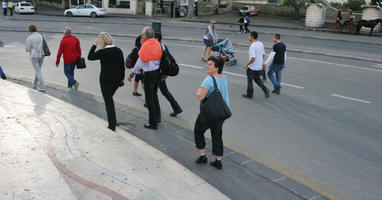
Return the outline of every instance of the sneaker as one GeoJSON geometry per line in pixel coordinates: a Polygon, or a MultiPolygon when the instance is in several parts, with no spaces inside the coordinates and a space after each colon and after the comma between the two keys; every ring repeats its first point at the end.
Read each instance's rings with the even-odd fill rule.
{"type": "Polygon", "coordinates": [[[210,165],[216,168],[216,169],[220,169],[218,170],[222,169],[222,162],[218,160],[213,161],[215,162],[210,162],[210,165]]]}
{"type": "Polygon", "coordinates": [[[137,92],[133,92],[133,96],[141,96],[143,95],[137,92]]]}
{"type": "Polygon", "coordinates": [[[200,164],[207,164],[208,159],[207,159],[206,155],[202,156],[199,156],[199,158],[195,160],[195,163],[200,164]]]}
{"type": "Polygon", "coordinates": [[[77,90],[78,90],[79,84],[77,81],[74,85],[74,89],[77,90]]]}
{"type": "Polygon", "coordinates": [[[274,89],[271,93],[277,94],[277,88],[274,88],[274,89]]]}

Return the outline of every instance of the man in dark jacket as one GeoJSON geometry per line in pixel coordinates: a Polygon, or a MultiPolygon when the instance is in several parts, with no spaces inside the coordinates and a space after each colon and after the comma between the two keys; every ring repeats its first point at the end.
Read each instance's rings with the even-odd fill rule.
{"type": "Polygon", "coordinates": [[[73,86],[76,91],[78,89],[79,85],[78,80],[77,82],[74,78],[74,71],[78,60],[81,56],[81,53],[80,42],[77,38],[72,35],[72,33],[71,29],[67,27],[64,32],[64,37],[61,41],[57,56],[56,63],[56,67],[58,67],[60,62],[61,55],[63,54],[64,62],[64,73],[68,80],[68,88],[73,88],[73,86]]]}

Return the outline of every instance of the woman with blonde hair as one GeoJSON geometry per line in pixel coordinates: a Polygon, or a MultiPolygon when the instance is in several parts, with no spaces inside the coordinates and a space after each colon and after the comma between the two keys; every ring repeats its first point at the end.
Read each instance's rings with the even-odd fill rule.
{"type": "Polygon", "coordinates": [[[88,60],[100,60],[101,65],[100,80],[100,85],[102,94],[105,104],[107,114],[108,122],[108,128],[115,132],[116,124],[117,124],[113,96],[118,88],[124,85],[125,72],[124,63],[124,58],[122,50],[114,45],[114,41],[110,35],[105,32],[101,32],[98,37],[94,42],[91,48],[88,56],[88,60]],[[97,45],[100,45],[101,49],[95,52],[97,45]]]}

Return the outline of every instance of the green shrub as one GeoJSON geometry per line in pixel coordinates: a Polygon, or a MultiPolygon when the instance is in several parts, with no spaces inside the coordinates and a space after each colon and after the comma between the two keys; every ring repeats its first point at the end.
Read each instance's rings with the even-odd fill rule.
{"type": "Polygon", "coordinates": [[[331,2],[331,6],[337,9],[339,9],[343,8],[343,5],[341,3],[337,2],[331,2]]]}
{"type": "Polygon", "coordinates": [[[363,0],[348,0],[346,4],[345,2],[343,5],[343,8],[347,8],[352,10],[355,11],[360,11],[361,9],[361,5],[365,5],[367,3],[363,0]]]}

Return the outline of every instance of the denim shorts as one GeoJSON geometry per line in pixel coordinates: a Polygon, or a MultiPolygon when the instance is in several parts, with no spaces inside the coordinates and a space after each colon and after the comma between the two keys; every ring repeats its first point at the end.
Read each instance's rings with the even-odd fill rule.
{"type": "Polygon", "coordinates": [[[204,38],[204,44],[208,47],[212,47],[213,46],[213,42],[208,40],[204,38]]]}

